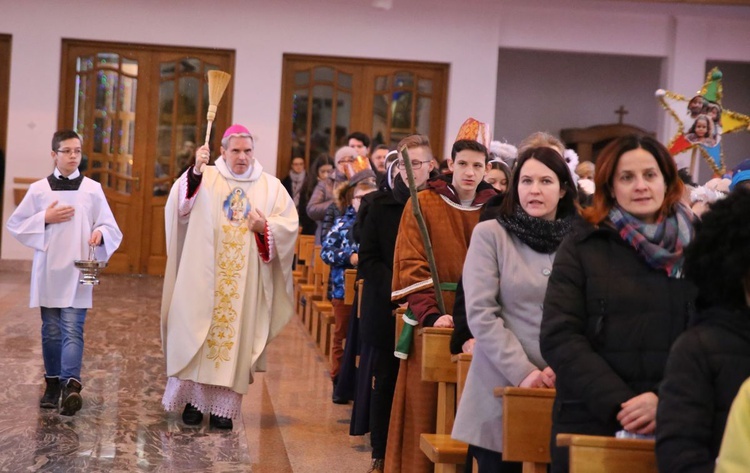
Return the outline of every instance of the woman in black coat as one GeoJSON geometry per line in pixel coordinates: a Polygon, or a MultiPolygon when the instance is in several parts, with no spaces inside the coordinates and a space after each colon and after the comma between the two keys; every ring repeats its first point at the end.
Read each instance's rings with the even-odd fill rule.
{"type": "Polygon", "coordinates": [[[556,374],[557,393],[553,408],[552,449],[552,472],[568,471],[568,449],[556,447],[555,438],[559,432],[614,436],[620,430],[647,436],[654,433],[659,389],[670,347],[686,326],[689,315],[693,312],[696,289],[682,278],[683,250],[692,239],[694,218],[689,209],[680,203],[683,187],[673,160],[666,149],[653,138],[631,136],[615,140],[603,150],[598,159],[595,179],[596,189],[592,206],[582,212],[586,222],[569,235],[559,248],[546,292],[540,338],[542,355],[556,374]]]}
{"type": "Polygon", "coordinates": [[[691,328],[680,336],[674,344],[668,360],[664,380],[661,386],[657,413],[656,452],[660,471],[675,473],[686,472],[713,472],[720,447],[730,407],[741,385],[750,375],[750,231],[750,191],[735,191],[724,200],[716,202],[698,225],[695,239],[686,252],[685,270],[687,278],[695,283],[699,290],[699,308],[707,307],[691,322],[691,328]]]}

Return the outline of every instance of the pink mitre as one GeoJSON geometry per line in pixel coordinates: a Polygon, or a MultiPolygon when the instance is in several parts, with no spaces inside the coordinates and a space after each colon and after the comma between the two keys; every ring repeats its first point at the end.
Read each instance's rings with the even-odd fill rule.
{"type": "Polygon", "coordinates": [[[233,124],[226,130],[223,136],[223,139],[227,138],[231,136],[236,136],[247,135],[252,136],[249,130],[245,126],[238,124],[233,124]]]}

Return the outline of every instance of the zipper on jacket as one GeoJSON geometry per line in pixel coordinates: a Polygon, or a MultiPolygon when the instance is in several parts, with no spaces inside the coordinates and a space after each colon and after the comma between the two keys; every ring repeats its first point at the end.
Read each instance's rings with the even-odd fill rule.
{"type": "Polygon", "coordinates": [[[594,340],[599,341],[603,334],[604,324],[604,320],[606,312],[606,299],[599,299],[599,313],[595,324],[594,333],[594,340]]]}

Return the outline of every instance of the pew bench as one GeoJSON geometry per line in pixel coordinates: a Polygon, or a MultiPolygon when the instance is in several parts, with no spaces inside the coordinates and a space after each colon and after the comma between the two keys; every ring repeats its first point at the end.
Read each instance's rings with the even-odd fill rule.
{"type": "Polygon", "coordinates": [[[570,473],[597,473],[601,472],[614,473],[658,473],[655,452],[655,441],[651,439],[619,439],[614,437],[571,434],[558,434],[556,440],[558,446],[568,446],[570,456],[570,473]]]}
{"type": "Polygon", "coordinates": [[[503,458],[508,461],[522,462],[523,473],[546,473],[547,467],[551,460],[550,455],[550,445],[552,422],[552,409],[556,391],[552,389],[509,387],[499,387],[494,390],[495,397],[503,396],[503,458]]]}
{"type": "Polygon", "coordinates": [[[451,438],[450,434],[430,434],[424,433],[420,435],[420,448],[425,455],[436,465],[436,471],[456,471],[456,465],[463,465],[466,459],[468,447],[466,443],[451,438]],[[442,470],[437,470],[440,465],[442,470]]]}
{"type": "MultiPolygon", "coordinates": [[[[437,419],[435,433],[421,433],[420,438],[420,449],[435,465],[435,473],[453,473],[461,470],[457,467],[465,462],[469,444],[450,438],[457,404],[456,395],[459,378],[457,362],[459,357],[453,357],[450,352],[450,340],[453,328],[424,327],[422,331],[422,354],[415,353],[414,356],[421,356],[421,380],[438,383],[437,419]]],[[[464,363],[470,362],[470,358],[464,358],[464,363]]]]}

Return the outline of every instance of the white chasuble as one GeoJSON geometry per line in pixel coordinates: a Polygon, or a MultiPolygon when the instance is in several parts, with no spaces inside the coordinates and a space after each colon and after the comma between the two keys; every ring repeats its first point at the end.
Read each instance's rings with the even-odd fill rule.
{"type": "Polygon", "coordinates": [[[167,235],[167,262],[162,303],[162,340],[168,375],[205,384],[228,387],[241,394],[246,393],[254,370],[268,342],[279,333],[293,313],[291,267],[298,226],[298,216],[292,200],[278,179],[263,172],[258,161],[248,179],[238,178],[230,173],[222,158],[216,164],[205,168],[200,186],[192,199],[186,198],[187,174],[183,175],[172,188],[165,211],[167,235]],[[253,209],[260,210],[268,221],[266,238],[270,251],[268,261],[260,254],[255,234],[248,228],[246,216],[253,209]]]}

